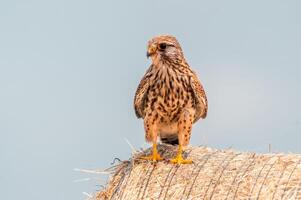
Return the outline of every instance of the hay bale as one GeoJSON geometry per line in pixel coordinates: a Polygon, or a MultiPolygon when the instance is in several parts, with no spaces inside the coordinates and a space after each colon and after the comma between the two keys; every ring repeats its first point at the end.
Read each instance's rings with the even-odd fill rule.
{"type": "MultiPolygon", "coordinates": [[[[185,156],[193,159],[194,163],[190,165],[176,165],[165,162],[160,162],[154,165],[150,162],[140,160],[139,157],[150,153],[150,149],[139,153],[133,156],[131,160],[122,162],[114,167],[113,173],[105,189],[97,194],[93,199],[116,199],[120,200],[153,199],[153,200],[162,199],[170,200],[179,199],[224,199],[301,199],[301,155],[291,154],[266,154],[244,153],[231,150],[217,150],[206,147],[188,147],[185,151],[185,156]]],[[[162,156],[166,158],[172,158],[176,153],[176,147],[165,145],[160,145],[159,150],[162,156]]]]}

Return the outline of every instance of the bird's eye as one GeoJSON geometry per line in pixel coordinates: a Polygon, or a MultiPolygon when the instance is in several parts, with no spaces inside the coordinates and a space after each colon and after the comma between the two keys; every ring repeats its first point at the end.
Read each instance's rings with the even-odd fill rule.
{"type": "Polygon", "coordinates": [[[165,50],[167,46],[166,43],[160,43],[159,46],[160,51],[161,50],[165,50]]]}

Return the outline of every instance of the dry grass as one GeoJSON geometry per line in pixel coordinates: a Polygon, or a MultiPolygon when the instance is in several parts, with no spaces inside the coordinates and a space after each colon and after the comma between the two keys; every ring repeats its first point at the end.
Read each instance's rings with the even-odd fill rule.
{"type": "MultiPolygon", "coordinates": [[[[217,150],[206,147],[188,147],[185,152],[186,156],[194,160],[194,164],[188,165],[174,165],[167,162],[160,162],[154,165],[150,162],[139,160],[142,155],[150,153],[150,149],[134,154],[132,158],[128,161],[123,161],[111,168],[112,175],[105,189],[97,193],[92,199],[119,199],[129,200],[146,199],[181,199],[185,200],[200,199],[216,199],[214,200],[239,199],[301,199],[301,155],[291,154],[265,154],[243,153],[231,150],[217,150]]],[[[162,156],[169,159],[176,154],[176,147],[167,145],[160,145],[159,150],[162,156]]]]}

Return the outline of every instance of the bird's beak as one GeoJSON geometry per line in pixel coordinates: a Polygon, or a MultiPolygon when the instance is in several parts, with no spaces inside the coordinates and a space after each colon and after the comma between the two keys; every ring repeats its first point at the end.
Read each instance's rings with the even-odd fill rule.
{"type": "Polygon", "coordinates": [[[146,53],[147,57],[148,58],[154,54],[156,52],[157,48],[155,45],[152,45],[148,47],[147,54],[146,53]]]}

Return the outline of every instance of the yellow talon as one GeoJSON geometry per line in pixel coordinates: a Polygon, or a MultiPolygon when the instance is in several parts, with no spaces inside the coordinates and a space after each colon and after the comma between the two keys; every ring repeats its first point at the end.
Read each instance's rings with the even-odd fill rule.
{"type": "Polygon", "coordinates": [[[140,158],[144,160],[149,160],[154,161],[154,162],[163,160],[163,159],[157,151],[157,145],[155,142],[153,145],[153,154],[148,156],[144,156],[140,158]]]}
{"type": "Polygon", "coordinates": [[[188,159],[183,159],[182,156],[176,156],[176,158],[170,160],[171,163],[176,164],[191,164],[192,162],[192,160],[188,159]]]}
{"type": "Polygon", "coordinates": [[[141,157],[141,159],[145,160],[149,160],[154,161],[154,162],[163,160],[163,158],[158,154],[152,154],[154,155],[146,156],[141,157]]]}
{"type": "Polygon", "coordinates": [[[171,163],[176,164],[191,164],[192,162],[192,160],[188,159],[183,159],[182,154],[182,147],[180,144],[179,147],[177,155],[175,158],[170,160],[171,163]]]}

